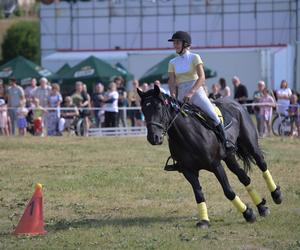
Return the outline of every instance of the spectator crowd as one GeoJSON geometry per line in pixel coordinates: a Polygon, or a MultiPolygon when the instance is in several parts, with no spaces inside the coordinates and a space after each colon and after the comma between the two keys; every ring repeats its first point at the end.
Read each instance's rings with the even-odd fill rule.
{"type": "MultiPolygon", "coordinates": [[[[93,93],[88,93],[86,86],[83,82],[77,81],[74,86],[74,92],[63,97],[60,91],[60,85],[55,83],[51,84],[46,78],[39,79],[39,85],[37,79],[31,79],[30,85],[22,87],[18,85],[15,78],[9,79],[9,86],[5,86],[0,78],[0,135],[17,135],[24,136],[28,132],[37,136],[58,136],[62,135],[64,131],[70,131],[76,126],[76,122],[81,119],[83,123],[83,135],[87,136],[90,127],[127,127],[128,123],[132,126],[141,126],[145,125],[143,115],[140,109],[140,99],[136,89],[139,88],[145,92],[150,89],[155,85],[159,86],[164,93],[168,93],[168,90],[162,88],[160,81],[157,80],[152,83],[144,83],[140,85],[139,80],[133,80],[131,90],[128,92],[124,85],[124,79],[118,75],[111,81],[106,90],[102,83],[95,84],[93,93]]],[[[240,81],[239,77],[235,76],[231,79],[234,91],[232,95],[230,88],[226,83],[225,78],[220,78],[218,82],[212,85],[211,93],[206,89],[208,97],[212,100],[220,98],[233,98],[238,102],[242,104],[247,104],[251,100],[254,103],[247,109],[255,114],[258,133],[262,137],[271,135],[271,123],[275,106],[277,113],[291,116],[292,125],[295,129],[296,133],[300,136],[300,108],[299,95],[290,89],[286,80],[282,80],[280,88],[274,91],[268,90],[264,81],[257,82],[257,89],[250,100],[248,93],[248,91],[245,85],[240,81]]]]}

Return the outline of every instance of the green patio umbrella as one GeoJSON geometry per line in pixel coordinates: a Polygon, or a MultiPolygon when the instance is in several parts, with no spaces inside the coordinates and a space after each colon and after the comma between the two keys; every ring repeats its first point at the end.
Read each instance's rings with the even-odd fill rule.
{"type": "Polygon", "coordinates": [[[55,73],[58,75],[62,77],[62,76],[68,72],[71,68],[71,66],[67,63],[66,63],[55,73]]]}
{"type": "MultiPolygon", "coordinates": [[[[159,80],[162,82],[166,82],[168,78],[168,65],[170,60],[177,56],[176,54],[171,54],[171,55],[165,58],[161,61],[149,69],[139,80],[141,83],[145,82],[150,83],[156,81],[154,80],[159,80]]],[[[212,78],[217,76],[217,73],[214,71],[204,66],[205,76],[207,78],[212,78]]]]}
{"type": "Polygon", "coordinates": [[[62,89],[67,92],[73,89],[76,81],[81,81],[86,84],[89,92],[93,92],[93,86],[98,82],[102,82],[106,87],[114,76],[121,76],[125,79],[126,74],[121,72],[112,66],[108,63],[95,57],[96,56],[90,56],[70,69],[69,71],[62,76],[63,80],[62,89]]]}
{"type": "Polygon", "coordinates": [[[126,82],[130,81],[134,79],[134,75],[127,70],[122,64],[118,62],[118,63],[115,64],[116,69],[120,71],[121,73],[125,74],[125,80],[126,82]]]}
{"type": "Polygon", "coordinates": [[[9,79],[9,78],[14,77],[17,79],[17,83],[24,85],[29,84],[32,78],[36,78],[38,79],[42,77],[45,77],[50,80],[55,80],[59,79],[59,76],[44,68],[21,56],[19,56],[4,64],[0,66],[0,78],[4,80],[5,83],[7,83],[9,79]]]}

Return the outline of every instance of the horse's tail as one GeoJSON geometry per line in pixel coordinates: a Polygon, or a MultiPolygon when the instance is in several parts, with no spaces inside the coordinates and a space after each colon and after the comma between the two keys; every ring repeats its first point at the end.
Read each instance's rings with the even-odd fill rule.
{"type": "Polygon", "coordinates": [[[255,160],[252,155],[248,149],[250,148],[248,147],[247,147],[241,142],[241,138],[238,138],[237,141],[237,149],[236,154],[240,160],[241,159],[243,161],[244,169],[247,174],[250,170],[251,172],[251,163],[255,164],[255,160]]]}

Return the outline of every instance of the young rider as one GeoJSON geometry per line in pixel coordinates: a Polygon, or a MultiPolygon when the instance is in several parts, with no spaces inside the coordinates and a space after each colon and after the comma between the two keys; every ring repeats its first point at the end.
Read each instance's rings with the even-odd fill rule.
{"type": "Polygon", "coordinates": [[[204,89],[205,79],[205,75],[203,67],[203,63],[199,55],[191,52],[189,49],[191,45],[191,37],[187,32],[181,31],[177,31],[171,36],[173,37],[167,41],[172,42],[178,56],[170,60],[168,70],[169,80],[168,82],[171,96],[176,98],[176,89],[177,91],[177,97],[179,101],[190,102],[200,108],[213,120],[221,140],[227,153],[232,149],[232,145],[229,144],[226,139],[223,126],[220,119],[215,112],[212,104],[208,98],[204,89]]]}

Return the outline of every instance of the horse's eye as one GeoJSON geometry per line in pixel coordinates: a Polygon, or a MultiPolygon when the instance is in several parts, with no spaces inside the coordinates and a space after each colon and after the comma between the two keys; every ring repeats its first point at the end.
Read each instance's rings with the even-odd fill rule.
{"type": "Polygon", "coordinates": [[[158,106],[157,104],[157,110],[159,110],[159,112],[162,108],[163,107],[159,104],[158,106]]]}

